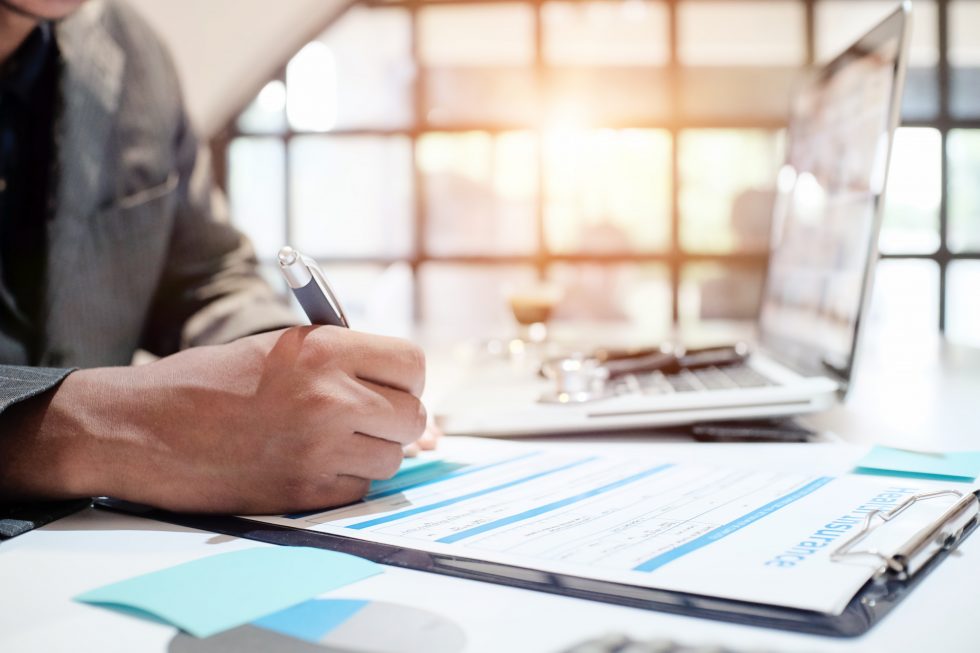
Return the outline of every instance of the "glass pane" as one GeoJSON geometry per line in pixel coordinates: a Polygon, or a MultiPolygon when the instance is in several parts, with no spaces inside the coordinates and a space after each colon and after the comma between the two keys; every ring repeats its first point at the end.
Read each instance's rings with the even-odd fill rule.
{"type": "Polygon", "coordinates": [[[336,128],[372,127],[377,128],[396,128],[406,126],[412,121],[412,85],[415,73],[411,58],[411,22],[409,13],[402,9],[391,8],[379,9],[355,7],[348,11],[320,37],[320,41],[327,45],[333,57],[336,77],[334,96],[336,104],[336,128]]]}
{"type": "Polygon", "coordinates": [[[902,346],[909,351],[915,343],[937,334],[939,319],[939,269],[937,264],[930,260],[883,260],[877,266],[867,329],[870,340],[886,349],[891,349],[890,345],[902,346]]]}
{"type": "Polygon", "coordinates": [[[951,68],[950,73],[950,111],[956,118],[975,118],[980,117],[980,65],[967,68],[951,68]]]}
{"type": "Polygon", "coordinates": [[[949,200],[949,248],[954,251],[980,251],[980,171],[980,130],[951,130],[948,135],[948,163],[949,179],[948,184],[949,200]]]}
{"type": "Polygon", "coordinates": [[[410,141],[406,138],[352,137],[337,138],[309,136],[293,139],[290,145],[290,196],[292,208],[291,238],[307,255],[324,258],[361,256],[394,257],[409,255],[412,248],[412,166],[410,141]]]}
{"type": "Polygon", "coordinates": [[[678,302],[679,318],[683,324],[691,324],[703,320],[721,319],[728,320],[751,320],[757,317],[759,308],[763,281],[763,270],[728,266],[712,263],[687,264],[682,271],[678,302]]]}
{"type": "Polygon", "coordinates": [[[949,48],[948,58],[951,66],[950,87],[951,92],[950,103],[950,112],[959,117],[980,117],[980,28],[980,2],[955,1],[950,3],[948,10],[949,48]]]}
{"type": "Polygon", "coordinates": [[[352,327],[362,331],[402,337],[409,337],[413,318],[414,282],[411,267],[406,263],[395,263],[387,266],[366,264],[332,264],[328,261],[320,261],[320,265],[343,307],[352,327]]]}
{"type": "Polygon", "coordinates": [[[625,2],[545,2],[542,12],[544,57],[547,63],[561,65],[641,65],[653,66],[666,64],[669,58],[668,19],[665,3],[642,0],[629,0],[625,2]]]}
{"type": "Polygon", "coordinates": [[[427,75],[426,82],[427,121],[434,125],[467,125],[471,124],[514,125],[525,125],[533,122],[537,114],[537,103],[538,91],[534,71],[530,68],[430,68],[427,75]]]}
{"type": "Polygon", "coordinates": [[[421,137],[418,144],[418,162],[424,177],[427,210],[426,241],[428,253],[436,255],[471,254],[529,254],[537,248],[536,208],[534,201],[537,195],[537,160],[535,135],[529,132],[503,133],[495,137],[484,132],[470,132],[461,134],[430,133],[421,137]]]}
{"type": "MultiPolygon", "coordinates": [[[[935,2],[928,0],[917,0],[913,5],[913,29],[910,53],[910,67],[906,80],[902,111],[902,116],[905,120],[930,118],[938,112],[938,12],[935,2]]],[[[815,16],[816,54],[818,61],[826,61],[837,55],[897,7],[897,3],[887,0],[822,0],[817,2],[815,16]]]]}
{"type": "Polygon", "coordinates": [[[285,210],[285,147],[283,141],[277,138],[237,138],[231,142],[228,152],[228,186],[231,216],[234,224],[250,238],[260,259],[272,260],[285,243],[286,237],[284,214],[285,210]]]}
{"type": "Polygon", "coordinates": [[[947,336],[954,341],[980,346],[980,303],[977,298],[980,287],[980,261],[955,261],[950,264],[947,274],[946,307],[947,314],[946,329],[947,336]]]}
{"type": "Polygon", "coordinates": [[[934,67],[916,67],[908,69],[905,81],[901,112],[901,118],[905,121],[930,119],[937,114],[939,105],[938,76],[938,69],[934,67]]]}
{"type": "Polygon", "coordinates": [[[896,132],[886,193],[885,213],[879,245],[882,252],[893,253],[933,253],[939,248],[939,216],[942,188],[942,147],[940,131],[930,128],[900,128],[896,132]]]}
{"type": "Polygon", "coordinates": [[[327,45],[317,40],[303,47],[290,61],[287,66],[287,115],[290,126],[296,131],[328,131],[337,125],[337,74],[334,56],[327,45]]]}
{"type": "Polygon", "coordinates": [[[592,125],[616,125],[645,124],[659,119],[666,120],[670,115],[668,78],[665,70],[656,68],[626,67],[608,68],[565,68],[553,69],[549,75],[549,101],[546,118],[549,124],[575,123],[577,127],[592,125]]]}
{"type": "Polygon", "coordinates": [[[421,9],[418,16],[420,60],[425,64],[439,66],[491,66],[532,64],[534,59],[534,20],[533,9],[529,4],[501,3],[466,6],[428,6],[421,9]]]}
{"type": "MultiPolygon", "coordinates": [[[[890,0],[817,0],[815,12],[815,53],[818,61],[827,61],[841,52],[886,16],[894,11],[899,4],[890,0]]],[[[936,4],[933,0],[917,0],[913,4],[913,31],[910,52],[910,65],[914,67],[932,67],[938,63],[938,14],[936,4]]]]}
{"type": "Polygon", "coordinates": [[[644,334],[652,339],[665,335],[670,327],[672,319],[669,273],[666,267],[660,264],[584,265],[556,264],[549,268],[549,278],[558,283],[564,290],[562,300],[555,310],[556,319],[574,321],[624,321],[643,328],[644,334]]]}
{"type": "Polygon", "coordinates": [[[242,113],[237,120],[238,129],[246,133],[280,133],[285,131],[286,125],[285,113],[286,99],[286,86],[281,80],[273,80],[266,84],[257,96],[242,113]]]}
{"type": "Polygon", "coordinates": [[[779,1],[718,2],[714,1],[682,2],[678,4],[678,55],[681,63],[687,65],[729,66],[736,65],[794,66],[805,62],[805,18],[803,2],[779,1]]]}
{"type": "Polygon", "coordinates": [[[670,133],[664,130],[591,130],[555,127],[546,134],[546,188],[545,221],[548,248],[555,253],[611,253],[663,251],[669,243],[671,182],[670,165],[670,133]]]}
{"type": "Polygon", "coordinates": [[[402,9],[381,9],[353,8],[316,40],[302,49],[287,65],[287,114],[292,128],[301,131],[326,131],[336,128],[372,127],[377,128],[395,128],[409,124],[412,117],[412,100],[411,87],[414,71],[410,56],[411,33],[410,16],[402,9]]]}
{"type": "Polygon", "coordinates": [[[712,252],[752,251],[763,252],[768,248],[773,198],[773,184],[781,158],[780,140],[775,133],[761,130],[683,130],[679,137],[681,244],[685,250],[712,252]]]}
{"type": "Polygon", "coordinates": [[[531,266],[466,265],[462,264],[426,263],[420,269],[419,277],[422,293],[423,319],[426,323],[471,337],[515,332],[516,324],[506,300],[506,289],[508,285],[528,285],[538,277],[531,266]]]}
{"type": "Polygon", "coordinates": [[[718,119],[725,121],[740,118],[785,120],[789,111],[792,92],[799,84],[801,70],[787,67],[777,68],[699,68],[685,68],[680,72],[678,105],[681,115],[688,119],[718,119]]]}

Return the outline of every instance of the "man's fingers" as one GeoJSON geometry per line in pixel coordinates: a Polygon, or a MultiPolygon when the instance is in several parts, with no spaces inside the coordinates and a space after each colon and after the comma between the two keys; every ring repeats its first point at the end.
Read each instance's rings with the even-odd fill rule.
{"type": "Polygon", "coordinates": [[[329,485],[325,486],[315,499],[314,504],[304,508],[311,510],[341,506],[356,502],[363,498],[370,488],[370,480],[354,476],[341,475],[334,478],[329,485]]]}
{"type": "Polygon", "coordinates": [[[354,372],[357,377],[377,384],[403,390],[417,397],[421,396],[425,380],[425,361],[424,354],[420,348],[402,339],[352,332],[348,338],[352,346],[354,372]]]}
{"type": "Polygon", "coordinates": [[[334,452],[339,457],[332,464],[342,474],[370,480],[382,480],[390,478],[398,471],[404,456],[401,446],[394,442],[355,432],[345,439],[344,445],[334,452]]]}
{"type": "Polygon", "coordinates": [[[398,390],[366,380],[357,380],[363,390],[361,406],[362,410],[358,411],[355,428],[357,432],[405,445],[415,442],[423,434],[427,421],[426,409],[418,398],[404,391],[398,390]]]}
{"type": "Polygon", "coordinates": [[[427,424],[423,434],[417,442],[417,446],[422,450],[431,450],[436,448],[439,440],[444,434],[441,428],[436,424],[435,420],[430,418],[427,424]]]}

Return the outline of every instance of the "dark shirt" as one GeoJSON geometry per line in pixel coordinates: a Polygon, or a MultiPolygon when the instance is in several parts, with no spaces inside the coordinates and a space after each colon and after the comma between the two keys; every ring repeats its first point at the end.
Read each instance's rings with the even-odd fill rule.
{"type": "Polygon", "coordinates": [[[0,361],[12,364],[36,364],[37,348],[42,331],[43,279],[45,263],[47,221],[53,213],[49,189],[53,168],[53,138],[59,63],[51,25],[42,22],[0,69],[0,361]]]}

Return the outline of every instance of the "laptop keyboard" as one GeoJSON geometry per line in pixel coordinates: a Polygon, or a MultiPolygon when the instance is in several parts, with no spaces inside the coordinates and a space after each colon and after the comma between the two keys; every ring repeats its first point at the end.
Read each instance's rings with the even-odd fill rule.
{"type": "Polygon", "coordinates": [[[628,375],[616,380],[615,390],[617,394],[630,394],[638,392],[651,395],[745,388],[761,388],[777,384],[746,364],[736,364],[723,366],[714,366],[691,370],[682,370],[678,373],[666,375],[659,371],[640,375],[628,375]]]}

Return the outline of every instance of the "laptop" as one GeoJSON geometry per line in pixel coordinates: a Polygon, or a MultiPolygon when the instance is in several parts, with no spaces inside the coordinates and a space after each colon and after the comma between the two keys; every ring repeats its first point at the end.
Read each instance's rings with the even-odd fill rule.
{"type": "Polygon", "coordinates": [[[811,76],[795,93],[790,114],[786,161],[778,173],[767,274],[757,324],[758,337],[749,354],[737,363],[634,375],[624,391],[606,392],[595,401],[542,402],[554,383],[530,373],[518,374],[508,365],[486,366],[467,376],[434,412],[438,422],[447,434],[507,436],[626,430],[720,420],[754,419],[805,414],[829,408],[845,395],[857,360],[862,321],[867,310],[874,271],[892,139],[899,117],[910,32],[910,5],[906,2],[850,47],[811,76]]]}

